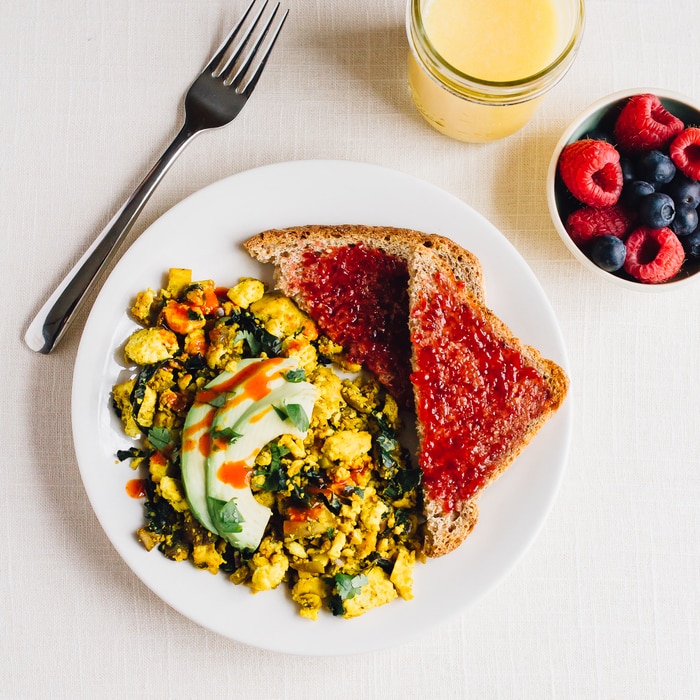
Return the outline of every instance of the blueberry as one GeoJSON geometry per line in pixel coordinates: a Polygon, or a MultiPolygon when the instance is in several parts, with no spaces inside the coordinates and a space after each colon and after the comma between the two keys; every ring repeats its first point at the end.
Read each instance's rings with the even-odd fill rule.
{"type": "Polygon", "coordinates": [[[643,154],[636,162],[636,171],[639,178],[658,186],[671,182],[676,172],[676,168],[672,161],[668,156],[657,150],[652,150],[643,154]]]}
{"type": "Polygon", "coordinates": [[[623,181],[625,184],[633,181],[637,179],[636,175],[633,161],[629,158],[625,157],[621,157],[620,164],[623,176],[623,181]]]}
{"type": "Polygon", "coordinates": [[[589,246],[588,253],[591,260],[602,269],[609,272],[614,272],[622,268],[625,260],[626,250],[624,242],[619,238],[615,236],[606,234],[594,237],[589,246]]]}
{"type": "Polygon", "coordinates": [[[694,232],[698,225],[698,213],[695,208],[686,204],[676,207],[676,212],[671,228],[678,237],[686,236],[694,232]]]}
{"type": "Polygon", "coordinates": [[[624,185],[622,195],[625,203],[635,210],[642,198],[655,192],[654,186],[650,183],[640,180],[636,180],[627,183],[624,185]]]}
{"type": "Polygon", "coordinates": [[[686,236],[679,238],[687,257],[690,259],[696,260],[700,259],[700,228],[697,228],[694,232],[686,236]]]}
{"type": "Polygon", "coordinates": [[[654,229],[658,229],[666,227],[670,225],[674,219],[675,213],[675,206],[673,201],[669,195],[657,192],[644,197],[639,201],[638,212],[642,224],[654,229]]]}
{"type": "Polygon", "coordinates": [[[688,178],[681,173],[677,173],[676,177],[664,188],[664,191],[672,197],[677,207],[684,205],[688,205],[697,208],[700,203],[700,182],[688,178]]]}

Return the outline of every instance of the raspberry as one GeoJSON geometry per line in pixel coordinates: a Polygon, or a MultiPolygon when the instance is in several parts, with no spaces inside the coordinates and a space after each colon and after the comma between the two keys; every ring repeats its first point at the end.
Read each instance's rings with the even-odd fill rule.
{"type": "Polygon", "coordinates": [[[641,94],[631,97],[623,108],[615,123],[614,134],[620,148],[625,151],[634,152],[656,149],[666,146],[672,139],[684,129],[684,123],[665,109],[657,96],[650,94],[641,94]]]}
{"type": "Polygon", "coordinates": [[[574,196],[583,203],[593,207],[603,207],[615,205],[619,199],[623,185],[623,177],[618,151],[608,142],[590,139],[584,139],[569,144],[563,149],[559,159],[559,172],[565,185],[574,196]]]}
{"type": "Polygon", "coordinates": [[[587,242],[594,237],[602,235],[612,235],[622,239],[630,231],[633,222],[631,217],[620,205],[614,205],[610,207],[598,208],[585,206],[573,212],[567,219],[566,228],[573,241],[579,246],[587,242]]]}
{"type": "Polygon", "coordinates": [[[669,148],[669,154],[673,162],[682,173],[691,179],[696,180],[700,179],[700,128],[694,127],[688,127],[674,138],[669,148]]]}
{"type": "Polygon", "coordinates": [[[675,234],[669,228],[655,229],[642,226],[633,231],[626,240],[626,256],[624,264],[625,271],[637,280],[646,283],[657,283],[664,282],[672,278],[679,272],[684,261],[685,254],[682,244],[675,234]]]}

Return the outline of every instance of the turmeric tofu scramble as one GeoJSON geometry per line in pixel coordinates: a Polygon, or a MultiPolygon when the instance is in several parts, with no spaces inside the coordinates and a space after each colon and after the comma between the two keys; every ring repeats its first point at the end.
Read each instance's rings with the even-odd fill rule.
{"type": "Polygon", "coordinates": [[[140,494],[144,499],[145,521],[135,534],[147,551],[157,548],[168,560],[188,561],[198,569],[225,576],[257,593],[285,585],[301,616],[316,620],[321,609],[349,619],[396,599],[412,599],[414,562],[422,560],[421,473],[397,438],[402,425],[396,401],[369,374],[347,360],[342,347],[330,341],[292,300],[268,289],[257,279],[243,278],[231,288],[217,288],[212,280],[192,281],[190,269],[170,269],[164,289],[138,292],[130,312],[140,328],[131,334],[123,348],[130,378],[113,386],[111,401],[133,446],[116,454],[139,473],[140,494]]]}

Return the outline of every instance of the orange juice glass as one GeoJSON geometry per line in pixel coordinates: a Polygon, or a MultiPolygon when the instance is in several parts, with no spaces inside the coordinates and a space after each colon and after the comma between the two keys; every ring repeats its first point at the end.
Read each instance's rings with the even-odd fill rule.
{"type": "Polygon", "coordinates": [[[449,137],[468,142],[485,142],[505,137],[521,129],[533,115],[543,97],[565,74],[573,62],[583,34],[584,18],[584,0],[408,0],[407,33],[411,49],[408,60],[408,82],[412,98],[421,115],[436,129],[449,137]]]}

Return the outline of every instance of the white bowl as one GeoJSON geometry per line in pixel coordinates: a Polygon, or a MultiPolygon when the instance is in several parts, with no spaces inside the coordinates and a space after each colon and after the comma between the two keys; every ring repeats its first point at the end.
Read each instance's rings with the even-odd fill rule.
{"type": "Polygon", "coordinates": [[[681,94],[657,88],[635,88],[614,93],[595,102],[580,114],[563,133],[554,149],[548,170],[546,181],[547,197],[550,214],[555,227],[564,244],[575,258],[588,269],[614,283],[626,288],[641,291],[666,291],[678,288],[692,282],[696,282],[700,271],[700,261],[686,262],[678,275],[666,282],[654,284],[644,283],[635,280],[623,273],[611,273],[604,270],[591,261],[572,239],[566,230],[564,221],[572,209],[566,203],[572,199],[557,174],[557,166],[560,154],[565,146],[577,140],[600,125],[614,121],[615,116],[630,97],[639,94],[655,94],[667,110],[682,120],[687,125],[700,126],[700,104],[681,94]]]}

